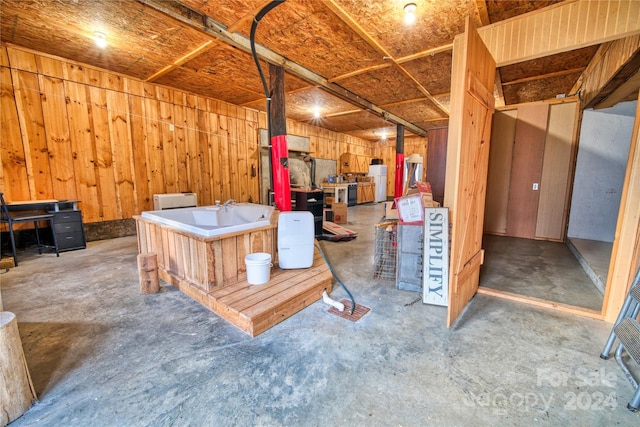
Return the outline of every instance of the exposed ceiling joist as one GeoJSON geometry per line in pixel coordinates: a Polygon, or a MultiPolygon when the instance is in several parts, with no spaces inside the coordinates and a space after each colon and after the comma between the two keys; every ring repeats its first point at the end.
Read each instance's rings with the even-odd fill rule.
{"type": "Polygon", "coordinates": [[[337,4],[335,0],[328,0],[324,4],[368,44],[378,52],[385,58],[389,59],[394,66],[402,73],[413,82],[416,88],[421,92],[447,116],[449,115],[448,109],[443,105],[436,98],[432,96],[426,88],[415,79],[412,74],[407,71],[403,66],[399,64],[383,46],[366,31],[341,7],[337,4]]]}
{"type": "MultiPolygon", "coordinates": [[[[314,85],[321,87],[328,92],[365,110],[380,116],[389,121],[402,125],[409,131],[421,136],[428,136],[426,131],[357,95],[329,81],[325,78],[306,68],[261,45],[256,44],[256,51],[259,58],[269,63],[283,67],[288,72],[314,85]]],[[[237,33],[229,33],[225,26],[198,12],[178,1],[166,2],[159,0],[138,0],[142,3],[168,16],[193,28],[203,32],[250,54],[251,50],[250,41],[247,37],[237,33]]]]}
{"type": "Polygon", "coordinates": [[[148,82],[152,82],[156,79],[159,78],[189,61],[190,60],[200,55],[210,49],[213,45],[213,41],[209,40],[202,45],[175,61],[171,64],[163,68],[146,79],[144,80],[148,82]]]}

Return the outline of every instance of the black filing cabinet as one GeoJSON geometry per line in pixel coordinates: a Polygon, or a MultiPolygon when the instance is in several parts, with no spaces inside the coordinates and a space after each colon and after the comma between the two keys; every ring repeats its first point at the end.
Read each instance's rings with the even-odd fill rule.
{"type": "Polygon", "coordinates": [[[50,212],[54,214],[54,224],[57,242],[59,251],[66,251],[86,248],[86,242],[82,219],[82,215],[80,210],[64,210],[56,212],[50,212]]]}
{"type": "Polygon", "coordinates": [[[292,191],[295,201],[295,205],[294,210],[299,211],[308,211],[312,213],[314,217],[314,232],[315,236],[319,236],[323,234],[323,218],[324,192],[321,190],[314,190],[308,191],[296,189],[292,191]]]}

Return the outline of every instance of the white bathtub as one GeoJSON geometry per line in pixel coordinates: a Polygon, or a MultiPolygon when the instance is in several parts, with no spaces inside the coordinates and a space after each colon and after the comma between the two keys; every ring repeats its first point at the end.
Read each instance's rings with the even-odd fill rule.
{"type": "Polygon", "coordinates": [[[212,237],[261,227],[270,225],[274,207],[265,205],[246,203],[240,203],[235,205],[223,206],[209,206],[149,211],[142,212],[141,217],[153,221],[170,226],[176,229],[204,237],[212,237]]]}

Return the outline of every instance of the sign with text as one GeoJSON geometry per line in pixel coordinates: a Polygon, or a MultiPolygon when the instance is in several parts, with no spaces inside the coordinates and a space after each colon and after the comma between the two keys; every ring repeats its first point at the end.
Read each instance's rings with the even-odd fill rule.
{"type": "Polygon", "coordinates": [[[449,260],[449,231],[448,208],[424,208],[424,237],[423,278],[423,303],[443,306],[447,306],[448,302],[449,260]]]}

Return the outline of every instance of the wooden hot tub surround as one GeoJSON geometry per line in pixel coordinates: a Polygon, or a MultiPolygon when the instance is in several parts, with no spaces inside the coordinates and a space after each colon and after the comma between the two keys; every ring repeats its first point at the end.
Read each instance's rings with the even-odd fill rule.
{"type": "Polygon", "coordinates": [[[270,226],[213,237],[203,237],[148,220],[135,215],[139,253],[157,253],[158,275],[162,280],[174,286],[187,295],[253,337],[321,298],[323,290],[331,291],[332,274],[316,248],[312,267],[306,269],[282,270],[277,267],[277,212],[272,215],[270,226]],[[256,252],[271,253],[274,265],[269,282],[263,285],[250,285],[246,280],[245,255],[256,252]]]}

